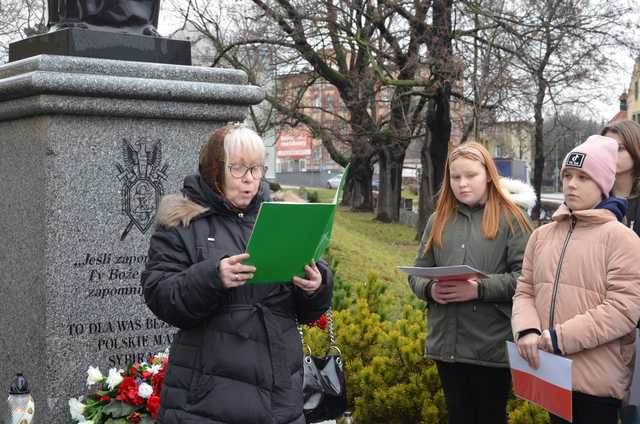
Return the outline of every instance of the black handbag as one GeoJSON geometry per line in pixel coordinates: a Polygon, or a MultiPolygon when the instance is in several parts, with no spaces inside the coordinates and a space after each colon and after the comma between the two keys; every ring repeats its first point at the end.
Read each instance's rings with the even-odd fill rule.
{"type": "Polygon", "coordinates": [[[333,326],[332,312],[330,308],[326,314],[328,320],[329,346],[325,356],[312,356],[310,350],[304,357],[303,367],[304,371],[303,385],[304,403],[304,413],[307,423],[314,423],[339,418],[346,411],[347,405],[346,385],[342,358],[341,353],[336,344],[333,326]]]}

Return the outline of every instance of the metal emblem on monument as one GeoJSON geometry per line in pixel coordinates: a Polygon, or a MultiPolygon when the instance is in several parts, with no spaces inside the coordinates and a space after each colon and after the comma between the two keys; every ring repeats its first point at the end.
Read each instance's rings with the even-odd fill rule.
{"type": "Polygon", "coordinates": [[[121,242],[125,239],[134,225],[144,234],[151,226],[155,217],[161,197],[164,193],[162,181],[167,179],[166,171],[169,165],[165,163],[161,168],[162,154],[162,145],[160,141],[152,142],[141,138],[133,145],[125,138],[122,142],[122,149],[124,166],[118,163],[114,164],[119,172],[117,179],[122,182],[122,212],[131,220],[120,237],[121,242]]]}

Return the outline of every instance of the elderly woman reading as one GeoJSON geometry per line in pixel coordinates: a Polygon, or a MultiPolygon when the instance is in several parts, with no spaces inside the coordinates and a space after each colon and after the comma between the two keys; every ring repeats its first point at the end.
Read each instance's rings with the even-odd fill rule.
{"type": "Polygon", "coordinates": [[[157,229],[150,242],[149,261],[142,276],[145,301],[155,315],[179,329],[171,347],[170,360],[161,399],[159,423],[201,423],[304,424],[302,382],[302,348],[296,324],[314,321],[329,307],[332,294],[332,275],[327,265],[321,262],[308,264],[305,278],[295,277],[289,282],[275,282],[271,284],[246,284],[256,269],[242,263],[249,257],[244,252],[263,197],[261,181],[266,169],[264,165],[265,151],[261,138],[252,130],[238,126],[226,126],[212,133],[199,154],[199,174],[185,177],[182,194],[166,196],[159,207],[157,229]]]}

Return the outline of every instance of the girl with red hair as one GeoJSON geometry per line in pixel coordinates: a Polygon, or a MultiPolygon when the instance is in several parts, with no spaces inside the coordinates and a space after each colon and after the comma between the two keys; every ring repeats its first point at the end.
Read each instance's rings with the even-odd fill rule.
{"type": "Polygon", "coordinates": [[[427,302],[427,335],[425,356],[436,363],[447,403],[449,424],[507,423],[506,406],[511,382],[504,342],[511,339],[510,323],[512,300],[527,240],[532,228],[528,218],[521,208],[531,208],[535,203],[535,193],[527,183],[499,178],[496,166],[489,153],[481,144],[466,143],[451,150],[445,166],[445,174],[435,213],[430,217],[423,235],[415,265],[425,267],[467,264],[487,274],[488,278],[446,282],[410,276],[409,283],[415,295],[427,302]]]}

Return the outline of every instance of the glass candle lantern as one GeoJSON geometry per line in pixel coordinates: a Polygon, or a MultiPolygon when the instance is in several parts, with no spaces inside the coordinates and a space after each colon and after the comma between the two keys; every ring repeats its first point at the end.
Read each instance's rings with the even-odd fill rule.
{"type": "Polygon", "coordinates": [[[34,416],[34,403],[27,382],[22,373],[18,373],[10,387],[8,401],[8,418],[5,423],[12,424],[31,424],[34,416]]]}

